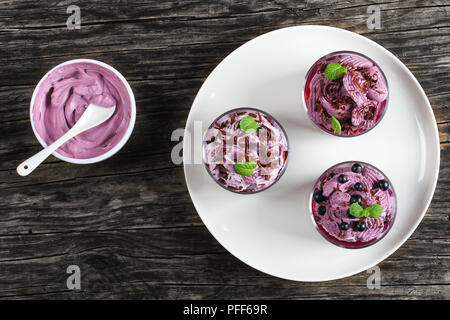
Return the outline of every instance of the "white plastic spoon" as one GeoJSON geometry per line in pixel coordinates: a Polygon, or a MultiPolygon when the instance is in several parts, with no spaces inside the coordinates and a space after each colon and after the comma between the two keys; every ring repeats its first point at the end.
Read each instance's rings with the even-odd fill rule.
{"type": "Polygon", "coordinates": [[[75,136],[108,120],[113,114],[117,106],[109,107],[103,107],[91,103],[86,109],[82,115],[72,128],[57,140],[38,153],[21,163],[17,168],[18,175],[26,176],[36,169],[45,159],[66,142],[75,136]]]}

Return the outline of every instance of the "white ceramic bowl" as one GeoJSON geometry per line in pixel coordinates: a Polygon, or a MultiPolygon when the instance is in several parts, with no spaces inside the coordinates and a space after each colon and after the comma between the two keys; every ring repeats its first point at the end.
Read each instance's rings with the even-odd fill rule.
{"type": "Polygon", "coordinates": [[[122,74],[111,66],[100,61],[89,59],[73,59],[59,64],[50,70],[44,75],[35,88],[32,97],[30,105],[30,120],[33,132],[41,145],[45,148],[47,145],[35,128],[33,121],[33,108],[36,96],[40,86],[46,77],[56,69],[62,66],[77,63],[90,63],[98,65],[111,71],[122,81],[126,88],[131,101],[131,112],[129,125],[122,139],[113,148],[101,155],[91,158],[78,159],[64,156],[55,151],[52,155],[64,161],[77,164],[89,164],[102,161],[112,156],[122,148],[128,140],[134,128],[136,117],[136,106],[133,92],[127,81],[122,75],[122,74]]]}
{"type": "Polygon", "coordinates": [[[204,224],[215,238],[232,254],[249,265],[268,274],[287,279],[301,281],[323,281],[341,278],[361,272],[377,264],[397,250],[411,235],[420,223],[431,201],[436,185],[439,169],[439,136],[434,115],[423,89],[405,65],[386,49],[372,41],[359,35],[345,30],[323,26],[299,26],[277,30],[255,38],[235,50],[218,65],[203,84],[194,101],[187,121],[183,147],[184,167],[187,185],[193,203],[204,224]],[[196,133],[198,123],[209,124],[221,113],[228,110],[230,105],[254,105],[269,113],[281,123],[289,136],[289,166],[279,182],[264,192],[243,197],[218,187],[201,165],[192,163],[192,159],[201,159],[202,136],[196,133]],[[311,221],[310,206],[310,192],[315,182],[325,169],[349,159],[357,159],[382,169],[395,187],[397,199],[397,212],[395,223],[385,237],[374,245],[358,250],[345,249],[332,244],[319,234],[311,221]],[[347,139],[339,139],[316,128],[306,113],[301,96],[304,79],[311,65],[326,53],[349,49],[370,56],[382,69],[389,81],[389,107],[384,118],[370,133],[347,139]]]}

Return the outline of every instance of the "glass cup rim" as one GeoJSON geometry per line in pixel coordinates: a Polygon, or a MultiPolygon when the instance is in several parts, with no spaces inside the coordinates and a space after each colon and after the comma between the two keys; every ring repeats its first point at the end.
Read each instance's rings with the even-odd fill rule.
{"type": "Polygon", "coordinates": [[[389,104],[390,92],[388,80],[384,72],[380,66],[373,59],[369,57],[364,54],[354,51],[350,50],[339,50],[327,54],[321,57],[314,62],[308,70],[305,77],[303,85],[302,94],[302,99],[304,107],[309,118],[314,125],[322,130],[322,131],[337,137],[344,138],[351,138],[361,136],[369,132],[373,129],[378,126],[383,119],[387,111],[389,104]],[[305,96],[306,84],[307,86],[309,76],[313,68],[316,64],[320,60],[335,56],[341,54],[347,54],[354,55],[362,57],[375,64],[380,71],[385,81],[387,90],[387,94],[386,101],[383,112],[378,120],[374,126],[363,132],[355,135],[340,135],[326,130],[312,120],[308,113],[308,108],[305,96]]]}
{"type": "Polygon", "coordinates": [[[352,160],[348,160],[336,164],[323,171],[320,175],[315,182],[310,194],[309,199],[308,205],[309,209],[309,214],[312,220],[314,226],[320,235],[324,238],[329,242],[339,247],[347,249],[361,249],[369,247],[377,243],[385,237],[389,233],[392,228],[397,216],[397,210],[398,206],[397,199],[397,194],[391,181],[384,172],[380,170],[375,166],[369,163],[362,161],[352,160]],[[320,178],[327,172],[341,165],[346,164],[350,164],[352,163],[358,163],[362,165],[371,167],[376,170],[388,181],[394,197],[395,208],[387,230],[377,239],[368,241],[360,246],[348,246],[337,240],[335,240],[333,236],[329,234],[324,234],[324,231],[321,230],[314,218],[314,215],[312,207],[313,196],[315,187],[320,178]]]}
{"type": "Polygon", "coordinates": [[[289,161],[289,141],[288,136],[284,128],[279,121],[270,114],[260,109],[253,107],[238,107],[229,110],[216,117],[208,127],[202,139],[202,161],[205,169],[213,180],[220,186],[226,190],[237,194],[241,194],[245,195],[254,194],[264,191],[268,189],[277,183],[284,174],[287,168],[289,161]],[[280,128],[283,133],[287,143],[288,156],[284,165],[277,178],[273,182],[273,183],[266,187],[262,189],[253,191],[245,192],[241,192],[236,190],[232,190],[221,184],[216,180],[210,171],[207,166],[205,152],[205,145],[206,143],[205,138],[206,134],[211,127],[221,118],[226,115],[230,113],[239,111],[240,110],[250,110],[258,112],[261,112],[266,115],[270,117],[280,128]]]}

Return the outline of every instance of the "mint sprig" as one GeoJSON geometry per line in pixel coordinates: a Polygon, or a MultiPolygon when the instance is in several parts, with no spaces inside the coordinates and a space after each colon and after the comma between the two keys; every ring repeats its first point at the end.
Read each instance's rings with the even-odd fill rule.
{"type": "Polygon", "coordinates": [[[246,133],[250,134],[256,132],[258,128],[258,125],[254,118],[250,116],[249,116],[242,118],[240,121],[240,129],[246,133]]]}
{"type": "Polygon", "coordinates": [[[340,123],[338,119],[336,117],[332,116],[331,119],[331,127],[335,134],[336,133],[340,135],[341,135],[342,128],[340,123]]]}
{"type": "Polygon", "coordinates": [[[325,77],[330,80],[336,80],[342,78],[347,71],[347,67],[340,65],[342,64],[336,63],[328,63],[326,67],[324,73],[325,77]]]}
{"type": "Polygon", "coordinates": [[[253,174],[254,170],[257,166],[257,163],[255,162],[239,162],[234,165],[234,168],[237,173],[243,176],[249,176],[253,174]]]}
{"type": "Polygon", "coordinates": [[[375,204],[368,207],[367,206],[364,210],[358,203],[352,203],[350,207],[350,214],[356,218],[367,217],[372,218],[376,218],[380,217],[383,211],[383,207],[379,204],[375,204]]]}
{"type": "Polygon", "coordinates": [[[380,217],[383,211],[383,210],[382,206],[378,204],[373,204],[375,205],[370,206],[365,209],[368,215],[368,217],[375,218],[376,218],[380,217]]]}

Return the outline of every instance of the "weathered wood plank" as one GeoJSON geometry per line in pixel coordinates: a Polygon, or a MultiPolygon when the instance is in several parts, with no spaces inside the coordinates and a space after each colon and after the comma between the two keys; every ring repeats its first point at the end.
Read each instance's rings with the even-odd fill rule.
{"type": "Polygon", "coordinates": [[[226,285],[220,284],[187,286],[178,284],[166,285],[157,285],[145,282],[136,281],[123,288],[120,292],[116,287],[105,285],[106,289],[88,293],[84,292],[53,291],[26,295],[12,295],[9,299],[123,299],[177,299],[188,296],[192,299],[293,299],[299,300],[324,299],[350,299],[354,300],[367,299],[387,300],[392,299],[404,300],[408,299],[419,300],[428,300],[435,299],[444,300],[448,299],[448,295],[445,291],[445,286],[435,285],[418,286],[414,285],[404,286],[385,286],[378,290],[367,290],[365,286],[357,290],[352,286],[343,285],[338,287],[311,289],[303,291],[292,289],[285,289],[277,287],[253,287],[226,285]],[[272,294],[277,289],[277,295],[272,294]],[[138,288],[144,288],[141,292],[138,288]]]}
{"type": "MultiPolygon", "coordinates": [[[[61,162],[49,163],[38,170],[36,174],[25,179],[18,177],[13,169],[0,172],[2,184],[2,204],[0,208],[0,235],[15,234],[26,234],[30,230],[41,233],[52,232],[65,232],[70,225],[70,230],[104,230],[122,228],[146,228],[194,225],[198,225],[199,221],[186,190],[182,168],[172,164],[168,153],[156,154],[142,154],[138,152],[119,154],[103,163],[80,167],[61,162]]],[[[449,237],[448,228],[441,228],[447,223],[450,212],[450,183],[449,179],[450,161],[449,147],[442,154],[440,178],[430,210],[430,218],[426,217],[421,227],[426,229],[420,236],[425,238],[434,237],[438,234],[449,237]]]]}
{"type": "Polygon", "coordinates": [[[441,144],[447,143],[447,145],[450,141],[450,123],[443,123],[438,125],[439,135],[441,144]]]}
{"type": "MultiPolygon", "coordinates": [[[[376,4],[380,5],[381,9],[386,12],[390,11],[397,16],[416,10],[420,10],[421,16],[425,17],[428,11],[445,10],[450,4],[446,0],[420,1],[370,1],[364,0],[342,1],[287,0],[281,1],[259,1],[255,0],[243,1],[236,0],[204,1],[197,0],[179,1],[151,1],[139,2],[114,0],[116,1],[93,1],[81,0],[76,4],[84,11],[83,15],[86,24],[101,23],[113,23],[157,19],[210,19],[234,17],[239,17],[266,12],[281,11],[299,16],[306,13],[311,13],[324,20],[333,16],[347,17],[365,15],[369,6],[376,4]]],[[[67,18],[66,8],[72,3],[68,1],[49,0],[42,3],[29,0],[23,1],[0,1],[0,12],[3,18],[0,26],[10,28],[65,27],[65,22],[67,18]]],[[[425,22],[436,27],[436,19],[429,19],[425,22]]],[[[411,25],[416,27],[418,22],[410,21],[411,25]]]]}
{"type": "Polygon", "coordinates": [[[181,168],[176,170],[166,169],[160,169],[131,173],[127,173],[111,176],[76,177],[53,183],[32,185],[26,187],[26,191],[20,191],[24,188],[4,190],[2,197],[3,204],[0,210],[0,235],[17,234],[59,232],[66,232],[70,230],[95,230],[148,228],[199,225],[200,221],[194,210],[184,183],[183,172],[181,168]]]}

